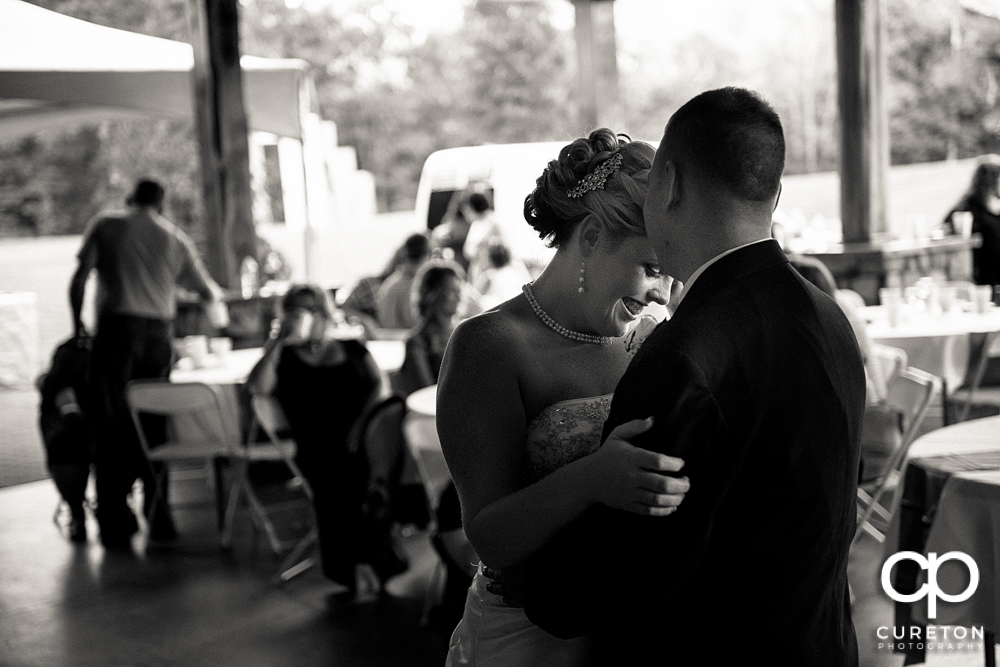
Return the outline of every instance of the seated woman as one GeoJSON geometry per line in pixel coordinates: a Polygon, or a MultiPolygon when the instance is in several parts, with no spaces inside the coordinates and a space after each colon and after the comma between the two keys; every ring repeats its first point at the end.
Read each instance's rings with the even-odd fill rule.
{"type": "Polygon", "coordinates": [[[398,387],[393,387],[401,394],[405,396],[419,389],[436,384],[445,348],[455,327],[455,320],[463,295],[464,271],[456,263],[443,260],[433,260],[423,266],[414,279],[414,299],[419,321],[406,343],[404,360],[398,376],[398,387]]]}
{"type": "Polygon", "coordinates": [[[366,561],[372,565],[382,582],[407,568],[405,562],[396,556],[388,539],[374,539],[366,529],[362,508],[368,483],[368,462],[364,452],[352,451],[348,444],[352,429],[365,408],[379,396],[380,371],[362,342],[355,340],[337,340],[332,332],[334,308],[328,294],[316,285],[300,284],[290,288],[281,302],[281,316],[264,347],[264,355],[251,372],[247,385],[252,393],[274,395],[283,408],[297,445],[296,460],[313,489],[323,573],[329,578],[355,591],[355,565],[366,561]]]}
{"type": "Polygon", "coordinates": [[[789,261],[802,276],[833,298],[844,311],[855,333],[864,363],[866,383],[866,409],[862,426],[861,445],[861,461],[859,471],[859,482],[870,481],[879,475],[901,441],[901,416],[885,404],[889,382],[875,353],[875,345],[868,334],[865,324],[857,312],[851,300],[838,288],[833,274],[820,260],[802,255],[788,254],[789,261]]]}

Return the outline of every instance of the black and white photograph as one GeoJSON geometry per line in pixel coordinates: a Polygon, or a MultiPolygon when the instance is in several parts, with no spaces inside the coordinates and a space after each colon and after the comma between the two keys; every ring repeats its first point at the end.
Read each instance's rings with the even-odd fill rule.
{"type": "Polygon", "coordinates": [[[1000,0],[0,0],[0,667],[726,667],[749,663],[788,667],[996,667],[1000,606],[1000,0]]]}

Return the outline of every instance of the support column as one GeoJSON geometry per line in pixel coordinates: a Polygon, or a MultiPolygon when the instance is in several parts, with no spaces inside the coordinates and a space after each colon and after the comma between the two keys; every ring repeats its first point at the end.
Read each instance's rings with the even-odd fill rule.
{"type": "Polygon", "coordinates": [[[886,177],[889,161],[889,142],[885,95],[884,0],[835,0],[835,9],[838,73],[838,98],[840,113],[840,157],[841,217],[844,243],[864,243],[885,238],[889,230],[886,206],[886,177]]]}
{"type": "Polygon", "coordinates": [[[194,51],[193,87],[194,111],[201,165],[205,233],[207,245],[206,266],[223,288],[239,288],[239,263],[244,256],[256,256],[256,236],[253,223],[249,165],[248,127],[244,103],[239,44],[238,0],[189,0],[188,10],[194,51]]]}
{"type": "Polygon", "coordinates": [[[578,105],[578,119],[582,127],[589,129],[604,126],[619,130],[622,120],[619,97],[613,0],[573,0],[575,7],[575,36],[577,56],[579,90],[578,105]]]}

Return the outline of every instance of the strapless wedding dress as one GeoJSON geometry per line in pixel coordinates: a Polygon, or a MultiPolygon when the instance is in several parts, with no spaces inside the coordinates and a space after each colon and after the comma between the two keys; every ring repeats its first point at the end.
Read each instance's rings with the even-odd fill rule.
{"type": "MultiPolygon", "coordinates": [[[[564,640],[558,639],[531,623],[525,615],[522,608],[505,603],[502,596],[487,591],[486,587],[490,580],[483,573],[481,562],[467,596],[463,618],[452,635],[446,665],[452,667],[464,665],[480,667],[515,667],[520,665],[575,666],[586,664],[589,642],[587,638],[564,640]]],[[[610,409],[612,394],[562,401],[546,407],[529,424],[526,438],[529,472],[532,481],[537,481],[561,467],[596,450],[600,445],[603,428],[610,409]]]]}

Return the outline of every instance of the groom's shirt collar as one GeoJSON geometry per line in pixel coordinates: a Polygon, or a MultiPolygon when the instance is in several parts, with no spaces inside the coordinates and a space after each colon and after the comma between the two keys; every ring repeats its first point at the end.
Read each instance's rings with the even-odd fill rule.
{"type": "Polygon", "coordinates": [[[712,265],[724,257],[737,251],[755,244],[772,240],[768,237],[729,249],[717,255],[699,267],[684,284],[677,302],[677,306],[682,302],[696,280],[699,277],[712,265]]]}

